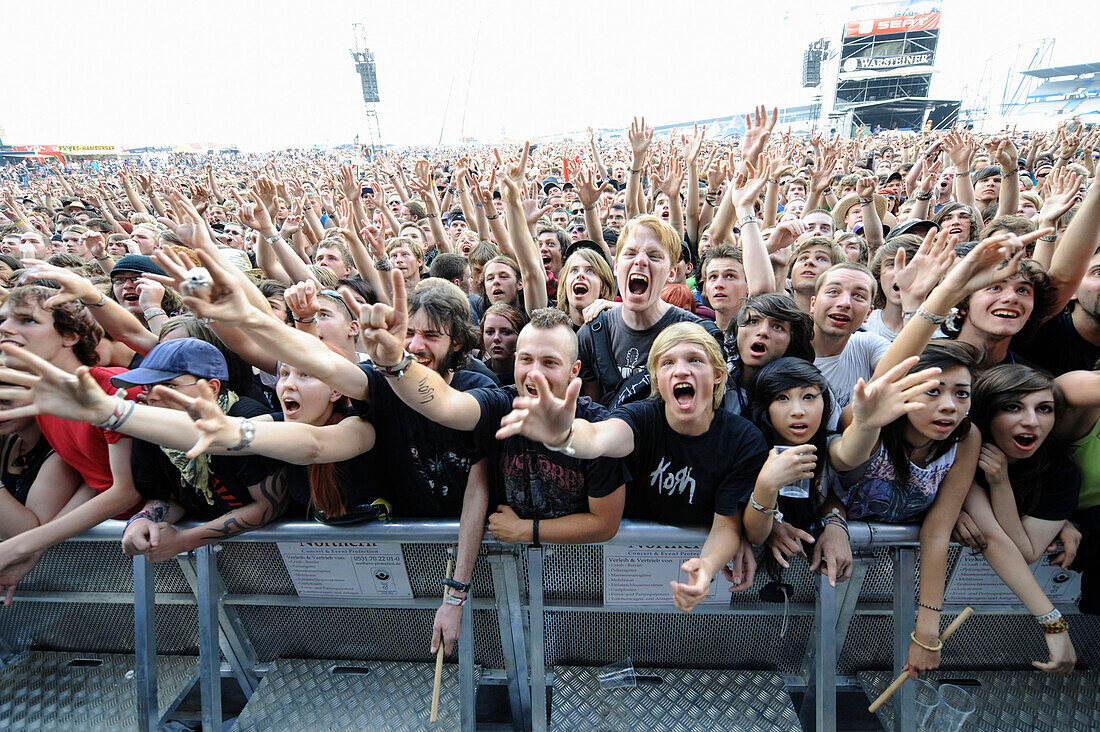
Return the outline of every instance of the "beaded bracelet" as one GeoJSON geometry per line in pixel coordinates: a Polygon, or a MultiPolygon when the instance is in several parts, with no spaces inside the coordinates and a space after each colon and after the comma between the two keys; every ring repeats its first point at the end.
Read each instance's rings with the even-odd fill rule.
{"type": "Polygon", "coordinates": [[[918,600],[916,603],[919,606],[933,611],[942,613],[943,611],[942,607],[936,607],[922,602],[918,600]]]}
{"type": "Polygon", "coordinates": [[[1049,623],[1039,623],[1040,627],[1045,634],[1060,634],[1068,631],[1068,621],[1063,617],[1061,617],[1056,620],[1049,623]]]}

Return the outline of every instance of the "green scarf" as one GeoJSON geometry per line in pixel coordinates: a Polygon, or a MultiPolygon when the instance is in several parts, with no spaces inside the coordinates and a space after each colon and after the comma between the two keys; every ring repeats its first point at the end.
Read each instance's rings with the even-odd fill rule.
{"type": "MultiPolygon", "coordinates": [[[[204,497],[209,506],[215,504],[214,498],[210,483],[211,476],[210,469],[210,455],[203,453],[193,459],[186,458],[186,451],[161,446],[160,448],[179,471],[181,487],[185,488],[189,487],[204,497]]],[[[234,392],[227,390],[219,394],[216,401],[224,414],[240,399],[234,392]]]]}

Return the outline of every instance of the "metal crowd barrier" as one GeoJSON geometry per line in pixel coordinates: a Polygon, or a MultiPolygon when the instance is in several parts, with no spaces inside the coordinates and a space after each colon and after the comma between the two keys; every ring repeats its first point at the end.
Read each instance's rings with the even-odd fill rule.
{"type": "MultiPolygon", "coordinates": [[[[264,709],[262,702],[279,673],[299,684],[284,659],[306,659],[299,670],[311,684],[333,662],[348,662],[342,670],[355,674],[358,662],[393,666],[395,683],[417,685],[396,690],[390,702],[406,704],[395,716],[426,705],[432,682],[417,675],[431,664],[428,641],[447,553],[458,540],[457,522],[397,522],[334,527],[311,523],[280,523],[159,565],[124,558],[117,548],[124,526],[110,521],[50,551],[18,588],[15,607],[0,612],[0,656],[7,663],[28,647],[70,651],[79,656],[132,653],[134,699],[104,725],[153,730],[174,711],[196,682],[201,690],[203,729],[222,725],[222,678],[231,677],[250,701],[237,723],[240,729],[276,728],[309,704],[304,695],[271,703],[292,708],[264,709]],[[299,597],[277,548],[279,542],[391,542],[400,544],[413,598],[299,597]],[[131,603],[134,634],[131,644],[126,632],[131,603]]],[[[609,547],[702,545],[706,531],[625,521],[615,538],[603,545],[502,545],[487,536],[475,567],[472,599],[465,606],[456,664],[447,664],[444,727],[473,730],[478,686],[497,686],[506,702],[509,726],[529,732],[568,728],[575,714],[591,714],[604,698],[592,694],[591,668],[632,656],[641,682],[664,683],[666,696],[678,682],[733,694],[722,686],[752,687],[759,695],[712,699],[708,703],[749,704],[765,715],[743,728],[836,730],[838,688],[877,684],[861,675],[868,670],[900,672],[913,626],[918,536],[917,527],[852,523],[853,578],[834,587],[797,560],[784,578],[796,588],[787,609],[756,599],[766,579],[760,571],[753,587],[722,605],[705,604],[684,616],[667,600],[614,607],[604,606],[603,554],[609,547]],[[803,692],[801,708],[795,711],[784,691],[803,692]],[[733,679],[731,667],[746,672],[733,679]]],[[[944,651],[942,669],[1023,668],[1046,650],[1026,611],[1018,605],[982,607],[944,651]]],[[[1081,666],[1095,668],[1100,661],[1100,626],[1090,615],[1071,618],[1081,666]]],[[[886,708],[891,729],[915,729],[912,685],[906,685],[886,708]]],[[[611,702],[598,709],[603,723],[634,712],[611,702]]],[[[0,715],[13,715],[12,686],[0,694],[0,715]]],[[[64,686],[73,676],[67,671],[49,679],[64,686]]],[[[944,606],[944,624],[963,608],[944,606]]],[[[8,718],[6,727],[20,729],[22,719],[8,718]]],[[[42,654],[43,669],[57,659],[42,654]]]]}

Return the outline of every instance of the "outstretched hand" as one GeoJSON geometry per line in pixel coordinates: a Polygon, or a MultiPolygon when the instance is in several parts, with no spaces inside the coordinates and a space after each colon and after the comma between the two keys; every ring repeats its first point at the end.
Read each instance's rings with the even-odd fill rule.
{"type": "Polygon", "coordinates": [[[536,394],[516,397],[513,402],[513,411],[501,419],[501,426],[495,435],[499,441],[518,434],[548,445],[560,445],[568,440],[576,413],[576,407],[582,380],[574,378],[569,385],[563,399],[555,397],[545,376],[535,372],[530,378],[536,394]]]}
{"type": "Polygon", "coordinates": [[[153,395],[168,406],[186,412],[200,432],[199,438],[186,454],[187,457],[193,459],[213,447],[229,448],[238,445],[241,440],[240,420],[231,420],[217,404],[212,386],[205,380],[200,380],[196,383],[198,397],[191,397],[161,385],[154,387],[153,395]]]}
{"type": "Polygon", "coordinates": [[[926,408],[926,403],[913,400],[921,394],[936,386],[941,369],[934,367],[911,374],[906,373],[920,360],[916,355],[899,363],[884,374],[867,384],[861,378],[854,387],[852,404],[855,421],[867,428],[880,429],[902,416],[926,408]]]}
{"type": "Polygon", "coordinates": [[[8,401],[20,406],[0,409],[0,421],[42,415],[48,415],[74,421],[101,423],[111,416],[115,405],[114,400],[101,389],[86,367],[79,367],[74,374],[64,371],[26,349],[10,344],[4,344],[1,348],[6,366],[0,369],[0,381],[6,385],[0,388],[0,401],[8,401]]]}

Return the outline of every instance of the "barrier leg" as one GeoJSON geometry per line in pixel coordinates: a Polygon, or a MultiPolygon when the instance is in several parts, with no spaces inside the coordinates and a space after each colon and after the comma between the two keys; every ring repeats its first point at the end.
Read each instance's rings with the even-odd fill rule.
{"type": "Polygon", "coordinates": [[[462,609],[463,620],[462,627],[458,641],[459,649],[459,665],[461,726],[461,730],[474,730],[476,726],[476,695],[474,665],[474,653],[472,607],[472,602],[467,602],[462,609]]]}
{"type": "Polygon", "coordinates": [[[213,548],[208,545],[195,550],[197,573],[200,676],[202,707],[202,726],[204,730],[220,731],[222,724],[221,676],[221,659],[219,638],[218,609],[220,598],[214,590],[212,579],[216,571],[213,548]]]}
{"type": "Polygon", "coordinates": [[[819,575],[816,603],[815,670],[815,711],[816,731],[821,732],[836,732],[836,657],[837,653],[836,636],[837,615],[836,600],[836,588],[830,585],[827,576],[819,575]]]}
{"type": "Polygon", "coordinates": [[[543,549],[538,547],[528,547],[528,577],[531,668],[532,706],[532,732],[545,732],[547,719],[547,699],[545,682],[546,672],[545,663],[543,573],[543,549]]]}
{"type": "Polygon", "coordinates": [[[518,729],[529,730],[530,689],[527,671],[525,636],[523,632],[516,564],[516,556],[511,549],[492,552],[490,558],[498,615],[499,630],[506,674],[508,678],[508,687],[513,723],[518,729]]]}
{"type": "MultiPolygon", "coordinates": [[[[894,644],[894,676],[900,674],[904,665],[910,643],[910,633],[914,627],[916,617],[914,599],[916,560],[916,550],[911,547],[897,547],[895,552],[893,612],[894,644]]],[[[894,695],[894,732],[910,732],[915,729],[915,700],[913,684],[906,684],[894,695]]]]}
{"type": "Polygon", "coordinates": [[[157,729],[159,721],[158,682],[157,675],[155,621],[154,570],[144,557],[140,555],[133,558],[135,634],[135,683],[138,729],[144,732],[152,732],[157,729]]]}

